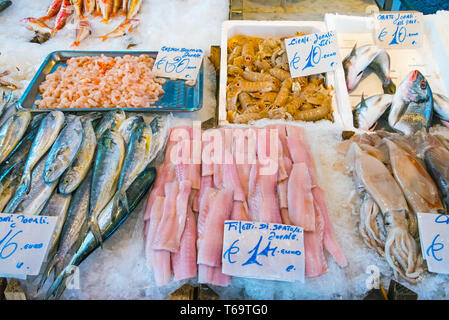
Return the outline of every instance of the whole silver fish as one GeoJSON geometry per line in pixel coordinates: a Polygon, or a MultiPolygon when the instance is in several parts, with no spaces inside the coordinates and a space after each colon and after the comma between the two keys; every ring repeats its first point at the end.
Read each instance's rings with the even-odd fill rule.
{"type": "Polygon", "coordinates": [[[22,188],[27,192],[29,192],[29,189],[31,177],[31,172],[36,164],[41,158],[50,148],[53,144],[62,128],[64,124],[64,114],[60,111],[52,111],[43,119],[40,125],[37,135],[32,144],[28,159],[27,159],[22,177],[21,184],[20,188],[22,188]]]}
{"type": "Polygon", "coordinates": [[[342,62],[345,74],[346,85],[348,90],[351,91],[355,88],[362,78],[363,75],[368,66],[372,63],[381,50],[376,45],[366,45],[358,48],[356,43],[348,56],[342,62]]]}
{"type": "Polygon", "coordinates": [[[94,158],[97,142],[91,119],[83,121],[82,125],[84,130],[84,136],[82,144],[79,151],[73,161],[69,167],[62,176],[59,186],[59,190],[61,193],[68,194],[74,191],[81,183],[85,177],[90,168],[94,158]]]}
{"type": "Polygon", "coordinates": [[[113,130],[118,131],[119,128],[121,124],[126,118],[124,111],[120,109],[115,109],[117,110],[113,110],[106,113],[100,122],[96,130],[96,135],[97,141],[101,138],[102,134],[108,129],[112,129],[113,130]]]}
{"type": "Polygon", "coordinates": [[[357,105],[353,111],[353,117],[354,127],[365,130],[369,130],[371,128],[375,125],[377,121],[391,104],[393,99],[393,95],[387,94],[383,94],[381,95],[375,95],[365,99],[363,95],[362,96],[361,102],[357,105]]]}
{"type": "Polygon", "coordinates": [[[152,132],[151,127],[146,125],[145,122],[141,122],[134,127],[131,133],[131,136],[124,161],[123,167],[121,171],[115,200],[123,203],[125,210],[128,206],[126,199],[126,191],[129,186],[140,173],[146,168],[150,156],[152,140],[152,132]]]}
{"type": "Polygon", "coordinates": [[[72,255],[77,251],[88,231],[89,211],[89,201],[92,175],[93,171],[91,169],[86,177],[74,193],[68,209],[66,220],[63,225],[58,243],[57,251],[50,262],[46,266],[39,284],[38,289],[40,289],[54,268],[55,274],[59,274],[66,266],[72,255]]]}
{"type": "Polygon", "coordinates": [[[382,83],[383,90],[385,94],[394,94],[396,90],[396,87],[392,80],[390,76],[390,57],[385,50],[381,49],[378,54],[368,67],[372,69],[376,72],[382,83]]]}
{"type": "Polygon", "coordinates": [[[71,164],[79,150],[83,140],[83,128],[80,117],[76,116],[67,117],[67,124],[61,131],[50,150],[45,166],[44,175],[44,182],[51,183],[57,180],[71,164]]]}
{"type": "Polygon", "coordinates": [[[29,124],[31,119],[31,113],[28,111],[22,111],[15,114],[6,121],[0,128],[0,163],[2,163],[9,155],[24,135],[29,124]]]}
{"type": "Polygon", "coordinates": [[[55,189],[57,181],[50,184],[45,183],[43,179],[43,174],[47,156],[40,160],[38,164],[33,170],[31,178],[30,189],[27,194],[24,189],[19,186],[12,200],[8,204],[5,210],[8,213],[22,213],[26,215],[39,215],[45,205],[55,189]]]}
{"type": "Polygon", "coordinates": [[[2,96],[2,100],[0,103],[0,116],[4,114],[3,113],[8,105],[13,102],[14,98],[12,91],[9,92],[9,94],[6,94],[6,91],[3,91],[2,96]]]}
{"type": "MultiPolygon", "coordinates": [[[[99,225],[100,236],[106,241],[131,213],[151,187],[156,177],[156,171],[154,167],[149,167],[144,170],[135,180],[127,190],[126,194],[129,204],[129,210],[125,210],[122,206],[115,207],[112,200],[102,211],[98,219],[99,225]]],[[[64,269],[56,273],[54,282],[46,294],[46,299],[50,298],[55,299],[59,298],[64,291],[66,284],[73,273],[75,266],[79,266],[89,255],[99,247],[99,243],[93,233],[89,232],[82,238],[82,242],[74,254],[66,254],[65,257],[68,262],[64,265],[64,269]]]]}
{"type": "Polygon", "coordinates": [[[134,129],[139,123],[144,122],[144,120],[142,116],[132,116],[123,121],[120,125],[120,126],[118,130],[122,136],[124,140],[126,147],[129,143],[130,139],[132,133],[134,129]]]}
{"type": "Polygon", "coordinates": [[[98,227],[97,220],[98,216],[114,195],[116,191],[124,159],[125,151],[124,141],[121,135],[117,132],[108,129],[101,137],[98,143],[91,188],[90,203],[90,228],[101,245],[102,241],[98,227]]]}
{"type": "Polygon", "coordinates": [[[170,128],[170,122],[173,116],[162,117],[157,115],[149,124],[151,128],[153,136],[152,139],[150,156],[147,160],[147,164],[151,164],[156,157],[160,154],[164,154],[160,151],[165,148],[169,136],[170,128]]]}
{"type": "Polygon", "coordinates": [[[56,248],[63,226],[66,220],[68,209],[71,201],[72,195],[65,195],[55,191],[52,195],[43,209],[41,213],[42,216],[52,216],[57,217],[56,225],[49,243],[48,251],[50,256],[52,256],[56,248]]]}
{"type": "Polygon", "coordinates": [[[396,130],[406,135],[414,133],[424,128],[428,131],[431,123],[434,103],[433,102],[432,92],[428,83],[424,76],[417,70],[413,70],[406,76],[399,86],[394,96],[390,110],[388,120],[390,126],[396,130]]]}
{"type": "Polygon", "coordinates": [[[449,98],[441,94],[435,93],[433,93],[434,106],[434,110],[438,116],[442,119],[446,121],[449,121],[449,98]]]}

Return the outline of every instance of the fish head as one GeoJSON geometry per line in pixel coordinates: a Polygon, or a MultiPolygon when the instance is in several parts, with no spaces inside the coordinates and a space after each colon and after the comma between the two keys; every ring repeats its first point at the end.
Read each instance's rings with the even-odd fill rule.
{"type": "Polygon", "coordinates": [[[355,88],[363,76],[364,70],[358,70],[355,63],[355,57],[351,56],[349,56],[343,60],[343,67],[345,74],[346,85],[348,90],[351,91],[355,88]]]}
{"type": "Polygon", "coordinates": [[[406,86],[408,90],[406,95],[409,100],[417,103],[426,101],[432,98],[432,93],[429,85],[425,77],[417,70],[413,70],[407,75],[406,79],[407,83],[406,86]]]}

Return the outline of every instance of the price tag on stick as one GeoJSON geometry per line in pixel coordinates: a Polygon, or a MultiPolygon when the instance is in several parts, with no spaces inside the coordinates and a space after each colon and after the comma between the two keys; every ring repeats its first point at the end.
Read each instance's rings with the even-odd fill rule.
{"type": "Polygon", "coordinates": [[[202,63],[203,55],[204,54],[202,49],[194,49],[171,47],[163,46],[159,51],[152,70],[155,75],[160,77],[164,77],[172,79],[182,79],[195,81],[202,63]]]}
{"type": "Polygon", "coordinates": [[[304,254],[303,229],[299,227],[281,224],[227,220],[224,227],[223,251],[222,260],[222,272],[229,275],[252,278],[287,281],[291,282],[298,280],[304,282],[305,263],[304,254]]]}
{"type": "Polygon", "coordinates": [[[292,78],[333,71],[341,61],[338,52],[338,48],[336,36],[334,31],[327,31],[329,32],[317,33],[308,35],[285,39],[285,45],[289,62],[290,73],[292,78]]]}
{"type": "Polygon", "coordinates": [[[449,215],[442,214],[418,213],[418,222],[423,258],[426,260],[428,268],[430,272],[449,274],[449,215]]]}
{"type": "Polygon", "coordinates": [[[420,12],[412,12],[403,11],[399,12],[378,13],[374,15],[375,25],[375,40],[377,45],[384,48],[399,49],[410,49],[422,47],[423,29],[423,14],[420,12]]]}
{"type": "Polygon", "coordinates": [[[38,275],[57,221],[57,217],[27,215],[19,214],[0,214],[0,274],[17,275],[20,277],[24,275],[38,275]]]}

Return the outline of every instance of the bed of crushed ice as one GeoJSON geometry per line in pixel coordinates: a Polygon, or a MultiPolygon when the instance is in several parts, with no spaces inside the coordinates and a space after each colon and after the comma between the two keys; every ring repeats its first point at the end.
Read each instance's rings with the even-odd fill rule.
{"type": "MultiPolygon", "coordinates": [[[[333,149],[341,140],[341,128],[324,121],[312,124],[305,123],[307,138],[317,165],[320,186],[325,190],[327,203],[336,236],[348,259],[348,267],[341,269],[327,253],[328,273],[316,279],[306,279],[305,283],[293,283],[240,278],[234,277],[230,286],[225,288],[212,287],[224,299],[360,299],[367,293],[371,268],[378,268],[384,287],[388,287],[392,273],[385,260],[364,245],[358,233],[358,203],[353,196],[354,186],[351,178],[335,168],[341,157],[333,149]]],[[[145,198],[125,222],[104,245],[103,249],[97,249],[80,265],[80,289],[67,289],[61,299],[167,299],[169,294],[187,281],[175,282],[160,288],[156,287],[151,273],[145,264],[142,233],[145,198]]],[[[142,23],[132,35],[103,42],[99,39],[89,38],[80,45],[79,50],[125,50],[129,43],[137,44],[132,50],[157,50],[162,44],[201,48],[205,50],[208,57],[210,45],[219,45],[221,24],[228,16],[229,2],[222,0],[145,0],[137,17],[142,23]]],[[[70,23],[43,45],[27,42],[34,34],[20,25],[19,19],[30,16],[38,17],[43,15],[50,0],[33,1],[15,0],[13,5],[0,14],[0,71],[11,70],[9,79],[20,85],[18,94],[22,93],[46,56],[54,50],[68,50],[75,37],[74,25],[70,23]]],[[[213,116],[216,107],[215,90],[215,72],[210,62],[205,58],[204,108],[198,112],[175,115],[184,122],[190,119],[205,120],[213,116]]],[[[418,293],[420,299],[436,299],[449,297],[449,287],[441,284],[448,282],[447,276],[427,274],[421,283],[413,286],[401,280],[399,281],[418,293]]],[[[115,18],[107,25],[99,24],[99,18],[93,18],[94,37],[109,32],[121,22],[123,18],[115,18]]],[[[35,284],[30,280],[24,283],[29,298],[40,299],[43,295],[35,293],[35,284]]]]}

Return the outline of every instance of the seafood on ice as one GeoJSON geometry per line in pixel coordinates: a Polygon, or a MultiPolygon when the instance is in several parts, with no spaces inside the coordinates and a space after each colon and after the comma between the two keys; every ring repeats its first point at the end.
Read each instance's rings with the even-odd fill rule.
{"type": "Polygon", "coordinates": [[[157,168],[157,177],[148,199],[144,220],[145,255],[148,267],[152,270],[156,286],[163,286],[173,281],[198,277],[198,282],[221,286],[229,286],[232,277],[221,272],[224,220],[236,220],[281,223],[302,226],[305,231],[304,239],[305,251],[305,272],[307,277],[317,277],[327,272],[327,264],[324,251],[328,251],[340,266],[345,268],[347,260],[336,239],[326,205],[324,192],[317,184],[316,167],[305,138],[305,130],[300,126],[277,124],[258,128],[251,127],[237,128],[215,128],[204,130],[194,126],[180,126],[171,128],[163,162],[157,168]]]}

